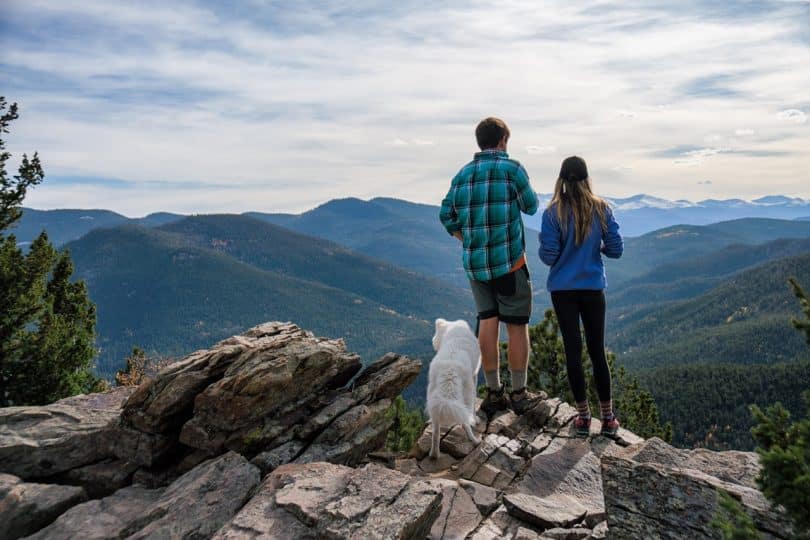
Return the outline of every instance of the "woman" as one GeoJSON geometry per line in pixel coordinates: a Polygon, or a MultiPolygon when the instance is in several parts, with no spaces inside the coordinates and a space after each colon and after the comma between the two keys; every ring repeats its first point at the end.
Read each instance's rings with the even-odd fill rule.
{"type": "Polygon", "coordinates": [[[610,371],[606,361],[604,345],[606,280],[602,255],[612,258],[621,257],[623,250],[623,241],[619,233],[619,227],[608,204],[593,193],[585,161],[581,157],[573,156],[563,161],[553,197],[542,217],[539,255],[541,260],[551,267],[547,283],[563,338],[569,383],[576,402],[578,414],[574,422],[578,436],[588,437],[591,419],[582,364],[582,343],[579,322],[581,317],[600,402],[601,434],[612,438],[616,437],[619,425],[612,408],[610,371]]]}

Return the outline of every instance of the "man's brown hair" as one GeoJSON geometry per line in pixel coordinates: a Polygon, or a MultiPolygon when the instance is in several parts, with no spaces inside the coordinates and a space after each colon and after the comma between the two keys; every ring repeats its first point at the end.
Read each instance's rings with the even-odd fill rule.
{"type": "Polygon", "coordinates": [[[491,149],[497,147],[500,142],[505,136],[508,140],[510,133],[509,129],[503,120],[493,117],[488,117],[481,121],[478,125],[475,132],[478,145],[481,150],[491,149]]]}

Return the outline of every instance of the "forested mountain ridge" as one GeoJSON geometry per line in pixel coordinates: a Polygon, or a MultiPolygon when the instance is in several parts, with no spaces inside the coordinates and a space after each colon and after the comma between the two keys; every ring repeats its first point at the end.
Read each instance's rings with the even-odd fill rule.
{"type": "Polygon", "coordinates": [[[431,320],[441,316],[474,317],[473,303],[469,290],[450,286],[431,277],[420,275],[350,250],[336,243],[305,235],[246,216],[232,215],[203,215],[185,218],[160,227],[160,230],[180,234],[196,246],[219,251],[258,268],[317,282],[360,295],[405,315],[412,315],[431,320]]]}
{"type": "MultiPolygon", "coordinates": [[[[278,271],[259,268],[215,249],[200,247],[183,234],[131,225],[96,230],[67,246],[73,256],[77,278],[85,280],[98,312],[97,341],[100,350],[97,369],[100,374],[108,376],[121,367],[124,358],[134,344],[167,355],[179,355],[266,320],[293,320],[327,336],[344,336],[353,349],[371,359],[392,349],[423,357],[431,351],[432,321],[402,314],[365,296],[278,271]]],[[[410,284],[428,298],[441,298],[443,291],[416,275],[410,284]]],[[[463,316],[463,304],[457,316],[463,316]]]]}
{"type": "Polygon", "coordinates": [[[791,359],[807,352],[803,340],[790,325],[790,318],[799,314],[799,307],[787,282],[787,277],[796,277],[800,283],[810,283],[810,251],[800,255],[781,258],[738,273],[716,287],[696,297],[666,305],[658,309],[640,310],[637,314],[611,321],[608,343],[620,356],[623,363],[629,367],[643,367],[713,361],[743,364],[756,363],[769,363],[791,359]]]}
{"type": "Polygon", "coordinates": [[[801,416],[806,407],[800,396],[808,387],[810,379],[810,359],[772,364],[740,365],[732,363],[718,363],[666,366],[638,372],[639,378],[643,386],[651,392],[661,413],[661,422],[673,422],[673,445],[689,447],[699,445],[719,449],[731,449],[753,450],[755,445],[749,429],[755,424],[749,410],[751,403],[763,407],[780,401],[795,417],[801,416]]]}

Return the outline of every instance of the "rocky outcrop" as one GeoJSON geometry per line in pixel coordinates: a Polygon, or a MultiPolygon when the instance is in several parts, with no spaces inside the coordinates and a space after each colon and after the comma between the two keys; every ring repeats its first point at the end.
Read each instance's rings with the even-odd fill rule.
{"type": "Polygon", "coordinates": [[[654,438],[603,458],[602,469],[609,530],[619,537],[659,538],[676,539],[715,538],[718,533],[710,526],[719,507],[718,494],[724,491],[739,501],[765,538],[791,538],[784,516],[775,511],[761,493],[753,487],[758,468],[756,454],[743,452],[713,452],[705,450],[681,450],[673,448],[659,439],[654,438]]]}
{"type": "Polygon", "coordinates": [[[391,353],[363,369],[357,356],[346,351],[342,341],[317,338],[290,323],[266,323],[186,357],[138,388],[73,398],[49,406],[0,409],[0,474],[0,516],[0,540],[33,534],[32,538],[344,538],[519,539],[687,538],[716,537],[709,524],[717,508],[717,494],[723,490],[740,500],[766,538],[788,538],[785,522],[756,489],[757,456],[750,453],[677,450],[657,439],[646,441],[623,429],[615,441],[600,436],[598,420],[589,438],[576,438],[572,423],[576,410],[557,399],[544,397],[536,407],[520,417],[507,410],[489,419],[479,416],[475,431],[481,442],[472,443],[459,426],[445,427],[440,435],[441,459],[428,457],[433,430],[429,423],[409,455],[380,453],[391,421],[388,413],[392,400],[419,374],[419,362],[391,353]]]}
{"type": "Polygon", "coordinates": [[[179,453],[194,449],[213,455],[229,450],[251,457],[264,453],[258,461],[266,470],[305,455],[300,461],[320,460],[355,465],[369,451],[380,445],[389,426],[384,414],[393,398],[417,376],[420,363],[392,353],[368,367],[354,382],[351,388],[344,387],[361,369],[359,356],[346,352],[343,341],[316,338],[291,323],[267,323],[221,342],[210,349],[196,352],[161,372],[155,379],[143,385],[129,398],[122,411],[115,451],[119,457],[147,467],[161,466],[179,453]]]}
{"type": "Polygon", "coordinates": [[[1,471],[29,480],[46,478],[79,467],[102,461],[112,456],[112,441],[108,424],[119,416],[122,402],[133,392],[134,388],[118,388],[106,393],[68,398],[43,407],[14,407],[0,408],[0,455],[1,471]]]}

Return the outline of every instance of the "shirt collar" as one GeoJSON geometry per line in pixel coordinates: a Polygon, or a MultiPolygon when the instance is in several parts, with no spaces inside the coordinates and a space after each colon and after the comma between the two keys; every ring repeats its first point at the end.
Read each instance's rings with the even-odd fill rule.
{"type": "Polygon", "coordinates": [[[474,154],[474,160],[486,159],[503,158],[508,158],[508,154],[507,152],[495,149],[487,149],[482,151],[481,151],[474,154]]]}

